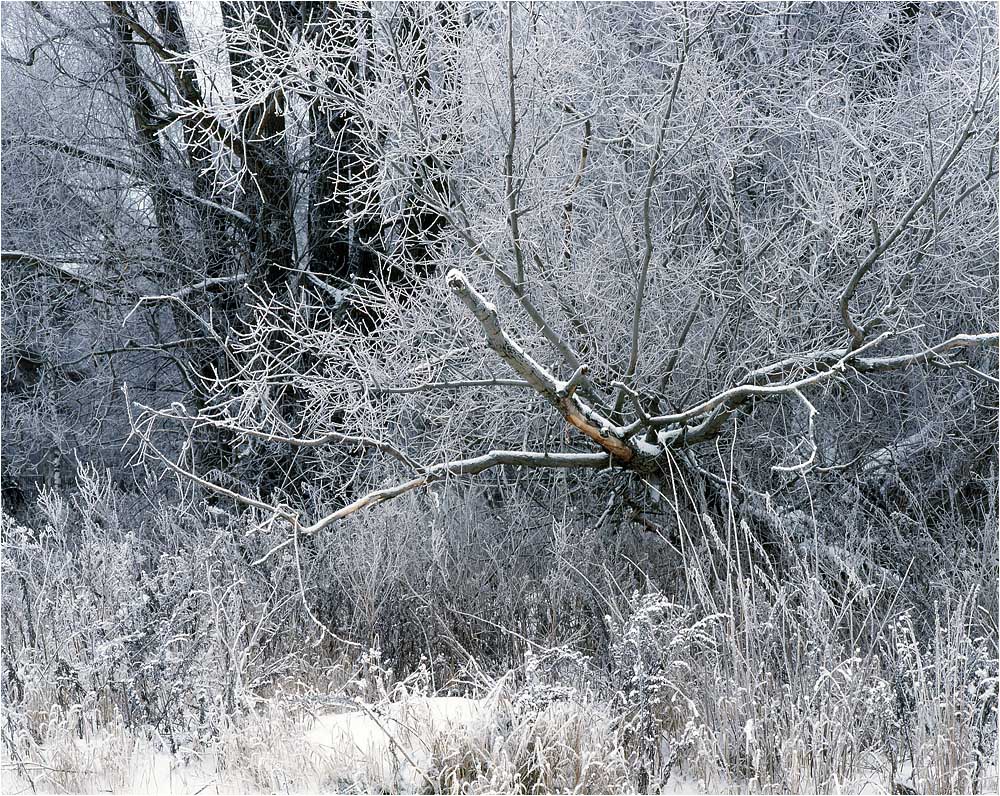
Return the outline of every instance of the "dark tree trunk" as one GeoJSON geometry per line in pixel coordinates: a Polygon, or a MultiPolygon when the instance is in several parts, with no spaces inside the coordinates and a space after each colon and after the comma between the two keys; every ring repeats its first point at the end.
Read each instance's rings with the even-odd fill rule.
{"type": "MultiPolygon", "coordinates": [[[[364,141],[362,127],[351,113],[325,103],[322,97],[314,100],[310,108],[310,120],[314,135],[310,155],[312,178],[309,210],[310,270],[340,289],[348,289],[352,284],[379,276],[382,265],[382,222],[372,175],[367,172],[374,166],[372,154],[378,150],[364,141]]],[[[335,48],[352,54],[344,59],[342,67],[349,80],[358,83],[367,79],[365,60],[374,49],[374,32],[370,9],[315,2],[304,6],[303,35],[325,48],[335,48]]],[[[374,328],[373,319],[360,307],[348,305],[343,309],[352,320],[374,328]]]]}
{"type": "MultiPolygon", "coordinates": [[[[434,91],[431,75],[431,48],[432,24],[436,24],[448,59],[439,65],[442,102],[453,103],[461,79],[456,61],[457,46],[461,37],[461,11],[455,2],[440,2],[431,7],[405,4],[398,28],[398,37],[416,61],[408,65],[413,78],[412,88],[416,97],[433,95],[434,91]]],[[[414,165],[413,188],[407,202],[402,233],[406,258],[412,263],[414,275],[419,279],[432,274],[447,221],[437,204],[450,205],[451,190],[447,174],[453,164],[429,153],[414,165]]],[[[449,138],[454,132],[441,132],[435,143],[435,150],[446,152],[450,151],[449,138]]],[[[457,117],[458,107],[444,108],[457,117]]]]}
{"type": "MultiPolygon", "coordinates": [[[[258,97],[255,90],[253,58],[238,47],[231,46],[228,53],[234,97],[243,107],[237,119],[237,127],[241,135],[244,163],[242,186],[244,211],[254,222],[248,246],[249,260],[254,273],[261,276],[263,284],[276,295],[282,293],[296,263],[293,211],[292,174],[284,149],[284,138],[286,129],[284,93],[279,89],[258,97]]],[[[221,6],[225,30],[231,34],[239,29],[252,26],[263,42],[279,49],[281,30],[295,13],[293,4],[272,2],[239,3],[223,2],[221,6]]]]}
{"type": "MultiPolygon", "coordinates": [[[[195,195],[212,203],[218,201],[210,174],[214,161],[213,146],[203,127],[187,116],[182,119],[185,154],[195,195]]],[[[224,276],[231,267],[232,253],[228,250],[226,231],[227,219],[221,211],[205,204],[199,204],[194,207],[203,241],[206,278],[224,276]]],[[[158,26],[162,33],[165,46],[172,51],[186,56],[190,54],[190,45],[177,4],[172,1],[159,0],[153,4],[158,26]]],[[[196,71],[191,61],[184,60],[179,63],[177,71],[182,97],[204,97],[196,71]]]]}
{"type": "Polygon", "coordinates": [[[109,2],[111,26],[116,47],[117,67],[122,79],[134,126],[142,168],[149,186],[157,230],[157,236],[162,256],[172,260],[177,253],[179,230],[173,201],[165,187],[164,153],[157,133],[162,124],[144,74],[138,60],[132,30],[124,18],[128,11],[125,4],[120,2],[109,2]]]}

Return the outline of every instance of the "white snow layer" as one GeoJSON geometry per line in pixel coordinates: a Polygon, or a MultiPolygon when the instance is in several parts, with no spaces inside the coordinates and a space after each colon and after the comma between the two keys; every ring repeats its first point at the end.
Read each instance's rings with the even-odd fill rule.
{"type": "Polygon", "coordinates": [[[434,751],[449,736],[461,736],[468,741],[484,730],[483,724],[491,712],[486,701],[459,697],[425,697],[344,713],[323,715],[317,718],[305,739],[323,763],[323,768],[332,781],[354,782],[366,787],[392,792],[421,791],[426,785],[426,775],[432,765],[434,751]]]}

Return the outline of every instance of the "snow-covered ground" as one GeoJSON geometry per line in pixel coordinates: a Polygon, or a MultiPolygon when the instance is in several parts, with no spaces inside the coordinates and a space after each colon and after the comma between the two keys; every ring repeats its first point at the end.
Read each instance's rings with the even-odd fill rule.
{"type": "MultiPolygon", "coordinates": [[[[16,764],[5,754],[2,759],[2,773],[0,777],[0,792],[8,796],[38,793],[75,793],[96,794],[107,793],[150,794],[193,794],[197,793],[234,794],[247,792],[242,783],[234,781],[227,782],[217,775],[215,759],[200,761],[185,761],[137,742],[134,752],[127,760],[112,761],[89,768],[61,768],[31,761],[16,764]]],[[[79,755],[81,761],[95,758],[82,749],[79,755]]]]}
{"type": "Polygon", "coordinates": [[[368,707],[355,711],[319,716],[306,736],[307,741],[323,762],[322,767],[334,782],[351,783],[388,792],[420,792],[431,782],[435,755],[445,744],[463,741],[470,744],[486,744],[493,706],[486,701],[457,697],[421,697],[382,706],[368,707]]]}
{"type": "MultiPolygon", "coordinates": [[[[221,794],[284,792],[288,793],[377,792],[394,793],[441,792],[443,770],[460,771],[463,764],[474,761],[467,774],[476,778],[472,792],[507,792],[513,753],[527,742],[541,767],[557,768],[568,760],[569,768],[608,765],[599,745],[605,729],[588,706],[571,702],[554,702],[528,720],[512,721],[508,707],[495,699],[411,696],[402,701],[372,705],[297,721],[264,717],[244,729],[222,734],[209,753],[165,753],[159,740],[137,739],[121,733],[105,732],[81,740],[73,736],[36,748],[30,760],[15,761],[5,744],[0,759],[0,793],[11,795],[38,793],[221,794]]],[[[888,792],[885,761],[873,757],[850,782],[843,782],[835,793],[879,794],[888,792]]],[[[657,790],[666,794],[702,793],[697,784],[676,770],[657,790]]],[[[619,790],[630,778],[608,769],[606,780],[578,778],[579,792],[598,792],[602,781],[619,790]]],[[[982,793],[996,792],[997,772],[995,764],[983,772],[980,780],[982,793]]],[[[915,790],[908,767],[896,771],[896,784],[915,790]]],[[[747,784],[731,783],[724,790],[734,793],[754,792],[747,784]]]]}
{"type": "MultiPolygon", "coordinates": [[[[493,708],[486,701],[456,697],[416,697],[385,705],[363,706],[358,710],[321,715],[286,741],[301,750],[311,763],[295,782],[288,781],[284,790],[302,792],[346,790],[396,792],[422,792],[428,787],[435,753],[445,744],[485,743],[493,708]]],[[[159,751],[155,742],[139,740],[123,743],[122,737],[111,734],[81,739],[67,739],[62,748],[45,755],[43,760],[16,762],[3,754],[1,792],[9,795],[38,792],[165,794],[230,794],[267,790],[253,773],[230,769],[220,759],[220,754],[176,756],[159,751]]]]}

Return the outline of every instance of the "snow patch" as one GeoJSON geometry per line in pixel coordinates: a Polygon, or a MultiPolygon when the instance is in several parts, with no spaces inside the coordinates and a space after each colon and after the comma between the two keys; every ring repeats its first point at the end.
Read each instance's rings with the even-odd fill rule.
{"type": "Polygon", "coordinates": [[[385,705],[365,706],[361,710],[318,716],[305,738],[316,757],[321,761],[328,777],[335,782],[352,782],[366,787],[396,792],[421,790],[426,786],[435,751],[448,736],[470,740],[483,735],[492,710],[487,701],[460,697],[422,697],[385,705]]]}

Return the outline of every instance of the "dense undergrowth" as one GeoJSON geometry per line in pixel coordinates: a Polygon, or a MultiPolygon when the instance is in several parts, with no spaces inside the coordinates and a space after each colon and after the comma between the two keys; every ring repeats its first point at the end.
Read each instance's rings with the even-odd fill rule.
{"type": "Polygon", "coordinates": [[[651,577],[621,540],[634,531],[585,532],[564,521],[544,531],[528,554],[506,523],[477,522],[477,533],[461,532],[468,517],[411,501],[354,521],[324,539],[280,548],[282,533],[209,507],[198,514],[165,505],[152,510],[85,469],[71,497],[46,491],[29,517],[3,519],[3,773],[42,791],[91,789],[97,773],[114,784],[158,754],[169,754],[177,766],[211,765],[213,776],[239,790],[306,790],[343,788],[300,741],[313,716],[349,703],[377,705],[419,695],[454,694],[495,699],[484,732],[441,742],[425,790],[539,792],[653,792],[680,787],[758,792],[894,791],[903,786],[921,792],[989,792],[996,788],[997,665],[995,516],[960,534],[965,548],[935,546],[940,563],[914,558],[896,575],[830,544],[796,542],[807,516],[777,515],[774,527],[788,535],[780,561],[739,554],[754,547],[746,521],[724,527],[707,515],[699,519],[700,533],[684,535],[674,579],[651,577]]]}

